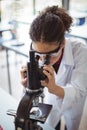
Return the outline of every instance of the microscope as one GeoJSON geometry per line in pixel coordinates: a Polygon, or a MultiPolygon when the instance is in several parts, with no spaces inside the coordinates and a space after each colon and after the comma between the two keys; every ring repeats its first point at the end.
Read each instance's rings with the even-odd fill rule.
{"type": "MultiPolygon", "coordinates": [[[[29,62],[27,64],[27,77],[28,79],[27,84],[26,91],[23,97],[19,103],[16,113],[14,114],[13,115],[15,118],[14,122],[15,126],[15,130],[47,130],[49,129],[47,128],[43,129],[41,125],[39,124],[41,124],[45,125],[44,124],[52,108],[52,105],[46,104],[43,103],[44,96],[43,91],[44,87],[42,86],[41,85],[40,80],[43,80],[47,78],[45,74],[44,76],[43,70],[43,66],[39,67],[39,56],[35,55],[35,51],[31,50],[29,52],[30,59],[29,57],[29,62]]],[[[44,64],[49,64],[50,57],[48,54],[45,59],[44,64]]],[[[12,115],[12,111],[8,111],[7,113],[8,115],[12,115]]],[[[54,130],[50,127],[51,129],[48,130],[54,130]]]]}

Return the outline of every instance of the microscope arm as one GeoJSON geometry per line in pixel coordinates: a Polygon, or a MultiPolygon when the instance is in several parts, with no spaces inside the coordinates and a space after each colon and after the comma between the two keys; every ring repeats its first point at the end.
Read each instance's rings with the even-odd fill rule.
{"type": "Polygon", "coordinates": [[[30,94],[28,94],[27,91],[21,100],[18,107],[15,119],[15,130],[18,130],[18,128],[21,128],[21,130],[32,130],[32,128],[29,128],[32,126],[30,124],[31,122],[29,118],[30,109],[32,108],[32,102],[35,97],[34,95],[30,94]]]}

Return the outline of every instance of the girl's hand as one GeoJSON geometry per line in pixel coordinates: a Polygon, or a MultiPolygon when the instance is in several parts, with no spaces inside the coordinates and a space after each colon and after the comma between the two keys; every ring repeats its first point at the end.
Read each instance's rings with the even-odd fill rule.
{"type": "Polygon", "coordinates": [[[44,80],[41,80],[41,85],[47,87],[49,92],[52,93],[54,93],[56,85],[55,82],[54,69],[51,65],[44,65],[43,69],[43,73],[48,77],[44,80]]]}
{"type": "Polygon", "coordinates": [[[1,125],[0,126],[0,130],[4,130],[1,125]]]}
{"type": "Polygon", "coordinates": [[[21,82],[24,87],[28,86],[27,85],[27,74],[26,76],[27,72],[27,67],[26,66],[22,66],[21,71],[20,69],[21,78],[21,82]]]}

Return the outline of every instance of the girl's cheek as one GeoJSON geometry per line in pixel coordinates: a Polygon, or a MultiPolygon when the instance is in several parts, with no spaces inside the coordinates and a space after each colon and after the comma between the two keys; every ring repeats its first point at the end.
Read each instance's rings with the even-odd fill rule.
{"type": "Polygon", "coordinates": [[[52,57],[50,60],[50,65],[52,65],[56,63],[57,62],[57,58],[56,57],[52,57]]]}

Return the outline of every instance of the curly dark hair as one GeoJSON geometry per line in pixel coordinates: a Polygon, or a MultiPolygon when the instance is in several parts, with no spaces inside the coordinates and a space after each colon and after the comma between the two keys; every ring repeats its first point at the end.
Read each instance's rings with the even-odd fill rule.
{"type": "Polygon", "coordinates": [[[69,16],[65,9],[61,8],[60,8],[57,6],[51,6],[53,7],[48,7],[41,12],[40,13],[34,20],[31,25],[30,27],[30,31],[29,32],[31,40],[35,42],[40,42],[41,40],[44,44],[44,42],[48,42],[49,44],[53,42],[56,42],[61,43],[64,39],[65,32],[70,30],[70,27],[73,21],[72,20],[71,16],[69,16]]]}

